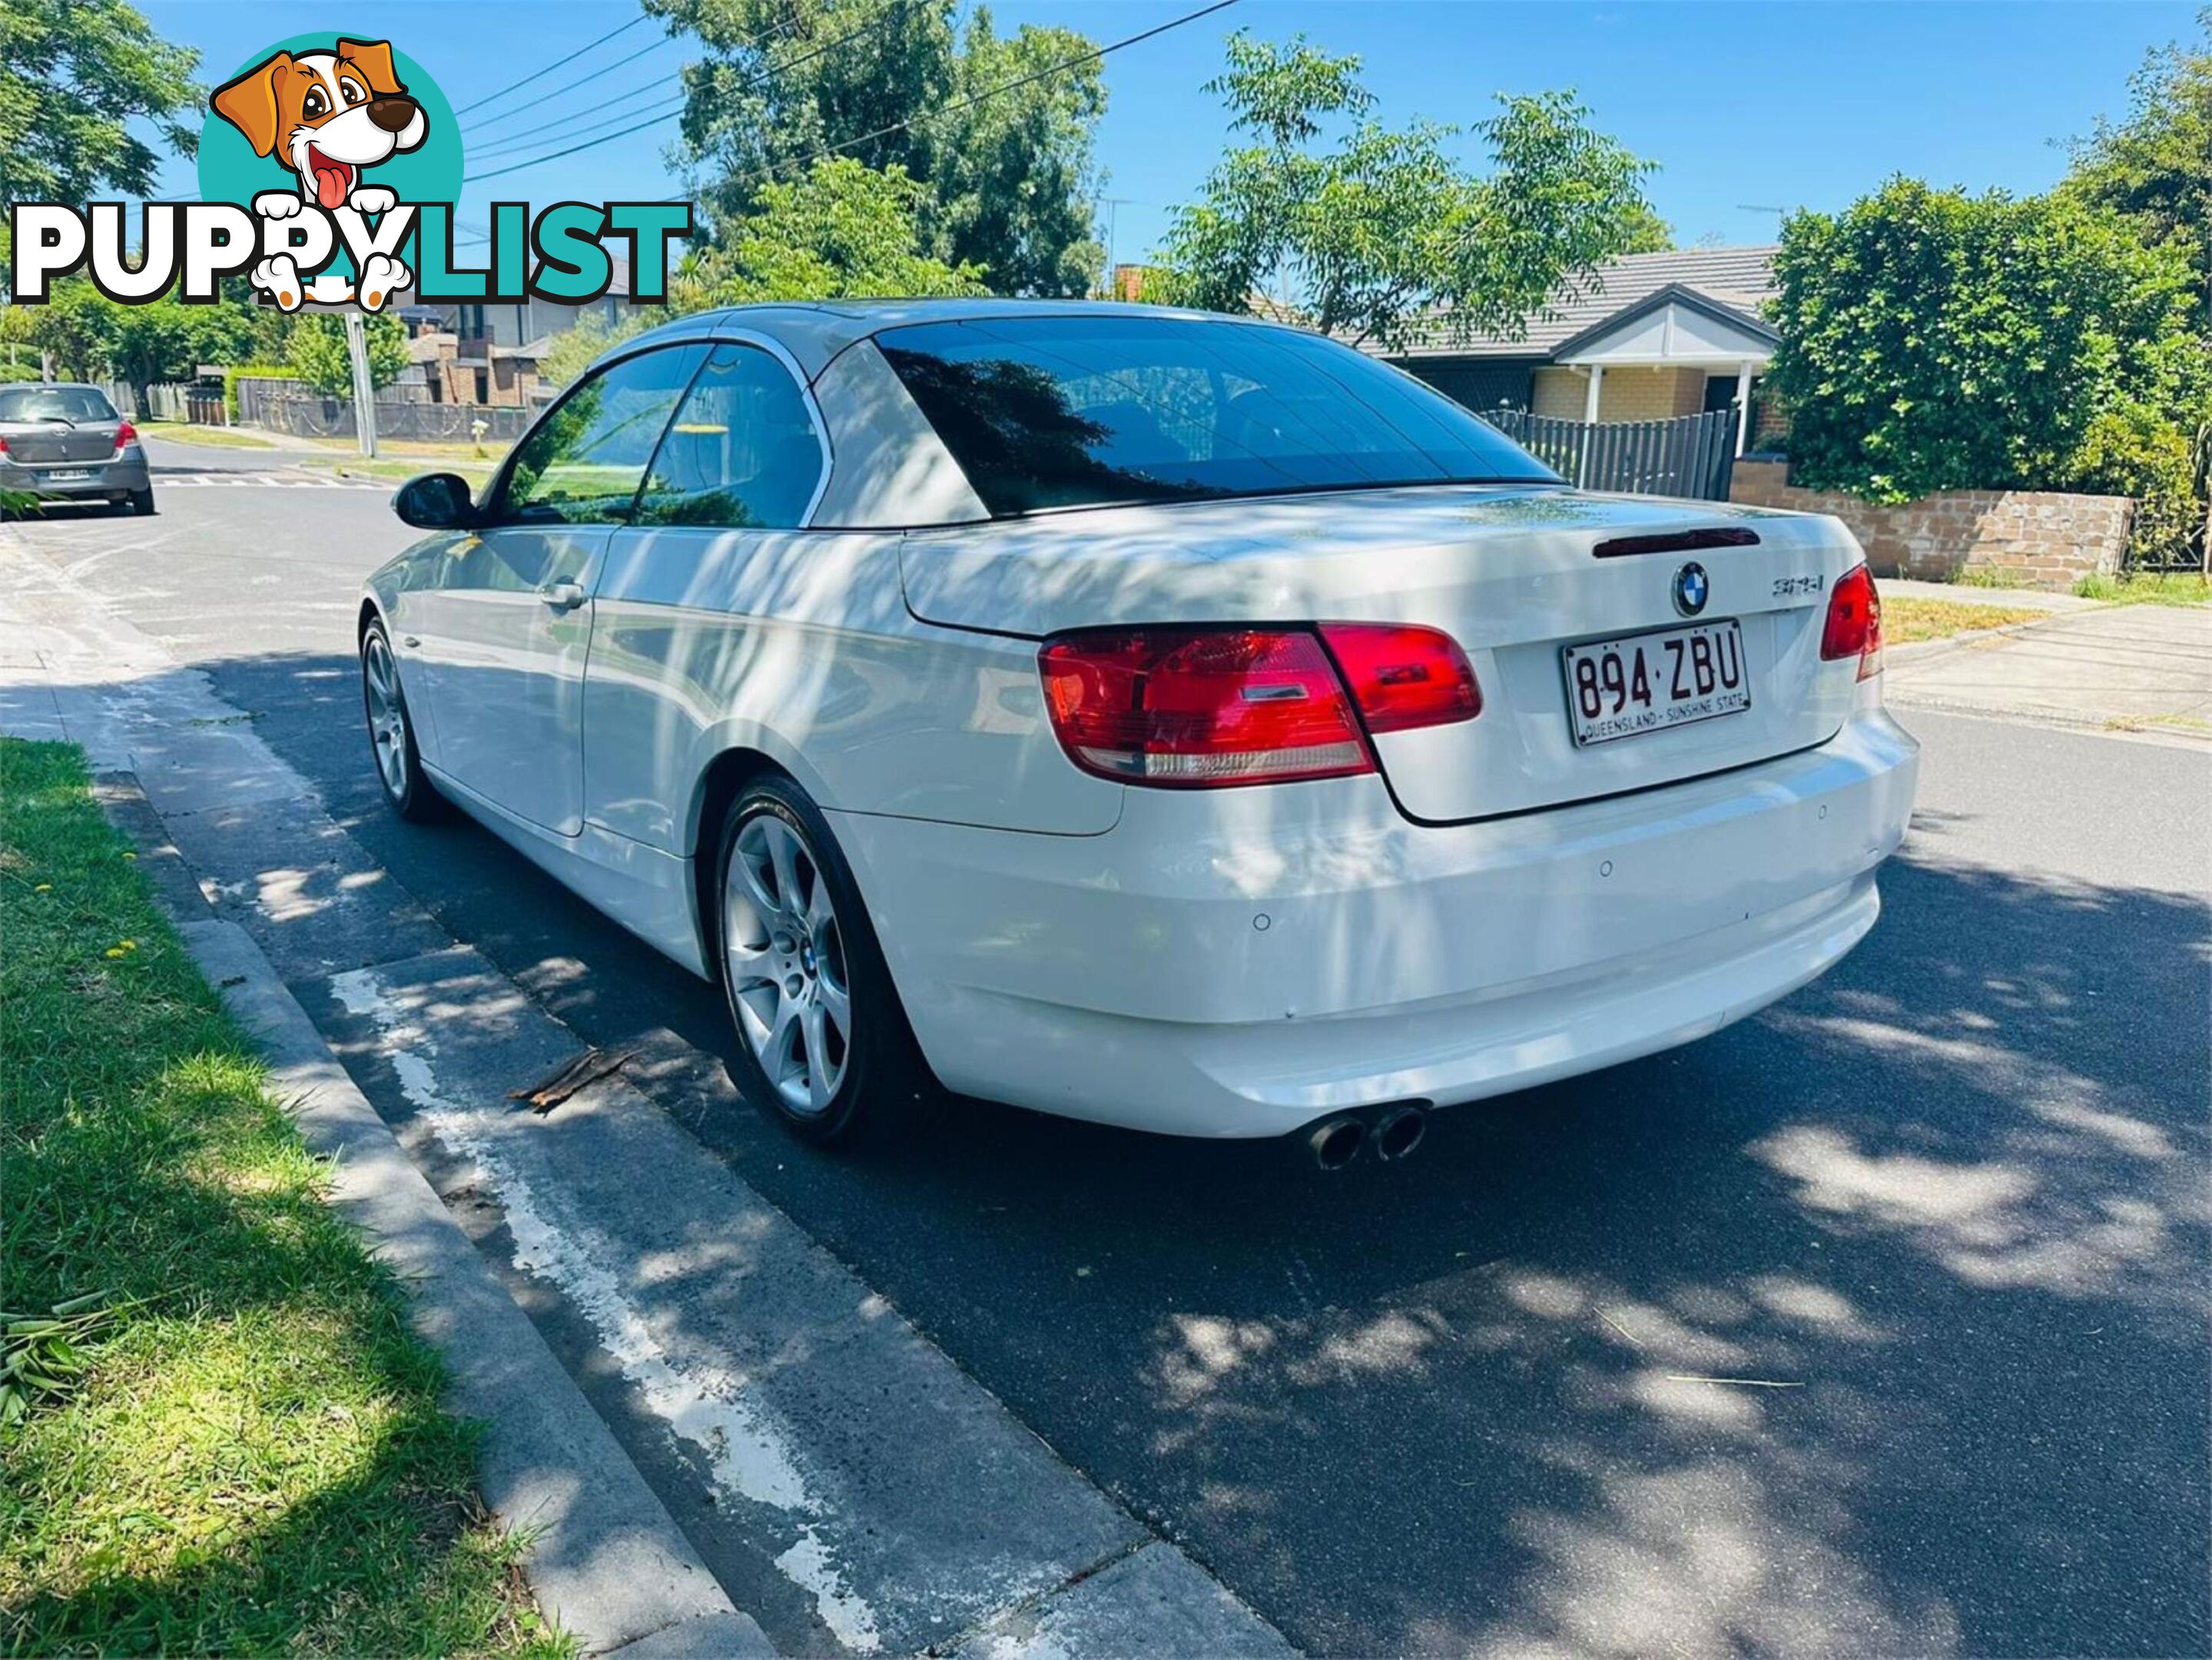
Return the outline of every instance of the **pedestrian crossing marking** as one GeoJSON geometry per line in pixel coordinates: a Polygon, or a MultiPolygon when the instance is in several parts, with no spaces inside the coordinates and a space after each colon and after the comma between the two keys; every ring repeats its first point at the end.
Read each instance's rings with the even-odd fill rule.
{"type": "Polygon", "coordinates": [[[152,475],[154,483],[162,489],[177,489],[237,487],[301,489],[357,489],[389,490],[397,487],[392,482],[377,479],[260,473],[173,474],[155,469],[152,475]]]}

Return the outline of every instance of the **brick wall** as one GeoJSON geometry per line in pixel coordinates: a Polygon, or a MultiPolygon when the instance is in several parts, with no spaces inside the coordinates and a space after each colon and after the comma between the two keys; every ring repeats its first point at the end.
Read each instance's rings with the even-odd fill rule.
{"type": "MultiPolygon", "coordinates": [[[[1607,423],[1667,419],[1702,410],[1706,374],[1703,369],[1637,367],[1606,369],[1601,385],[1599,420],[1607,423]]],[[[1552,365],[1534,371],[1530,406],[1535,414],[1581,421],[1586,410],[1588,380],[1584,370],[1552,365]]]]}
{"type": "Polygon", "coordinates": [[[2063,591],[2088,574],[2117,570],[2127,542],[2134,502],[2124,497],[2013,490],[1942,491],[1901,506],[1879,506],[1845,494],[1803,489],[1788,483],[1788,463],[1740,459],[1735,467],[1729,498],[1739,503],[1833,514],[1843,520],[1862,544],[1875,574],[1946,581],[1966,570],[2001,574],[2025,587],[2063,591]]]}

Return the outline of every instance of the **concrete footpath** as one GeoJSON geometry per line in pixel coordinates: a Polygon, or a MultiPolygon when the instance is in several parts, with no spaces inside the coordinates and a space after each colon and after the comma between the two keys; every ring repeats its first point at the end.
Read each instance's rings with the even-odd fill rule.
{"type": "MultiPolygon", "coordinates": [[[[447,1356],[456,1409],[487,1420],[483,1488],[502,1520],[535,1532],[530,1572],[541,1602],[592,1651],[663,1654],[937,1652],[987,1656],[1288,1655],[1282,1637],[1186,1554],[1115,1503],[617,1071],[541,1115],[510,1098],[583,1053],[570,1030],[443,926],[376,863],[209,682],[0,529],[0,733],[82,744],[169,900],[198,958],[260,1037],[313,1146],[343,1156],[333,1195],[410,1284],[419,1324],[447,1356]]],[[[708,1065],[696,1052],[639,1064],[708,1065]]]]}
{"type": "Polygon", "coordinates": [[[2200,743],[2212,742],[2212,605],[2104,605],[2069,596],[1900,581],[1882,583],[1883,594],[2048,611],[2049,617],[2006,629],[1894,648],[1887,655],[1885,695],[1898,704],[2200,743]]]}

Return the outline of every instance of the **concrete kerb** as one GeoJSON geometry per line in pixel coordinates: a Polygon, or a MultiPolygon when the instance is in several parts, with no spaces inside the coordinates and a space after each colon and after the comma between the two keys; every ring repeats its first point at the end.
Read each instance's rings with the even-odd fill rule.
{"type": "Polygon", "coordinates": [[[772,1655],[775,1651],[755,1620],[734,1607],[619,1444],[339,1062],[258,946],[239,924],[214,918],[190,884],[163,878],[178,854],[158,841],[160,823],[130,774],[104,775],[99,793],[112,819],[143,848],[149,880],[201,970],[263,1052],[271,1091],[287,1105],[312,1152],[331,1161],[330,1199],[407,1287],[417,1329],[441,1352],[449,1375],[449,1408],[486,1425],[477,1481],[483,1497],[499,1518],[526,1538],[526,1571],[544,1611],[592,1654],[620,1651],[641,1657],[772,1655]]]}

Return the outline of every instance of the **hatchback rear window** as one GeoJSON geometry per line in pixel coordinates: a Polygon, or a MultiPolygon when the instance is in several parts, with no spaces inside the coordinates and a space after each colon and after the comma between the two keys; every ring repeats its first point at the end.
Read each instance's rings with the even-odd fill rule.
{"type": "Polygon", "coordinates": [[[58,419],[72,423],[109,422],[118,418],[116,410],[107,398],[94,388],[39,385],[0,387],[0,423],[30,423],[58,419]]]}
{"type": "Polygon", "coordinates": [[[1461,405],[1403,374],[1335,342],[1286,329],[1173,317],[1058,315],[908,325],[879,334],[876,343],[994,519],[1055,508],[1445,483],[1559,483],[1558,476],[1461,405]]]}

